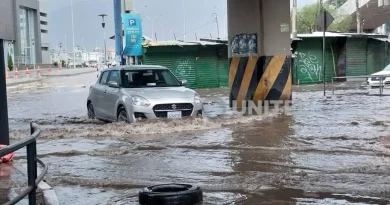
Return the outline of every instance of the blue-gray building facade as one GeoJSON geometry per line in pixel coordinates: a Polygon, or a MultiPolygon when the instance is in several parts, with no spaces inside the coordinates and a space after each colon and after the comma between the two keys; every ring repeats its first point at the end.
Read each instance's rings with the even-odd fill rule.
{"type": "Polygon", "coordinates": [[[43,59],[42,53],[49,50],[49,44],[47,38],[48,33],[47,24],[48,26],[47,17],[47,12],[40,12],[40,1],[36,0],[0,0],[0,39],[3,39],[3,43],[4,53],[6,61],[6,65],[9,58],[12,58],[15,67],[24,65],[25,64],[37,64],[44,63],[44,61],[50,61],[50,59],[43,59]],[[44,42],[42,42],[42,35],[44,38],[44,42]]]}

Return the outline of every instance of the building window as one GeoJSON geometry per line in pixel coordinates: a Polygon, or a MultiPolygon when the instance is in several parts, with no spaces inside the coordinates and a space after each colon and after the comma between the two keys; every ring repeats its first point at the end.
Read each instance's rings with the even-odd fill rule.
{"type": "Polygon", "coordinates": [[[36,20],[35,11],[24,7],[20,7],[19,10],[20,16],[19,14],[20,26],[20,32],[21,56],[17,57],[24,60],[22,61],[29,64],[36,63],[35,61],[36,55],[35,50],[36,46],[35,44],[36,20]]]}
{"type": "Polygon", "coordinates": [[[48,32],[48,30],[41,29],[41,33],[43,33],[47,34],[48,32]]]}
{"type": "Polygon", "coordinates": [[[42,47],[42,51],[48,51],[50,49],[47,47],[42,47]]]}
{"type": "Polygon", "coordinates": [[[42,25],[46,25],[49,24],[45,21],[40,21],[40,24],[42,25]]]}
{"type": "Polygon", "coordinates": [[[43,17],[47,17],[47,14],[42,12],[40,12],[40,16],[43,17]]]}

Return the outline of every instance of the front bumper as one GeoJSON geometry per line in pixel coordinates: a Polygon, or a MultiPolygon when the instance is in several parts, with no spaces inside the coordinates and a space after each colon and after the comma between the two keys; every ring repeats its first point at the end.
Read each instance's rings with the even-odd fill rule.
{"type": "Polygon", "coordinates": [[[168,112],[182,111],[182,118],[189,117],[195,117],[203,115],[203,104],[195,104],[194,102],[178,101],[167,101],[163,102],[159,102],[153,103],[148,107],[138,106],[132,105],[132,109],[130,109],[129,116],[130,122],[134,122],[140,119],[162,119],[167,118],[168,112]],[[172,109],[172,105],[176,105],[177,107],[176,109],[172,109]]]}

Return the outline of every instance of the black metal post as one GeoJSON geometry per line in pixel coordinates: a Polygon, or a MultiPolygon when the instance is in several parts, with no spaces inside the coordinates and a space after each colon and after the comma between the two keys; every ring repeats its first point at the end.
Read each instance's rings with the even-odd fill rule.
{"type": "MultiPolygon", "coordinates": [[[[35,181],[37,178],[37,163],[36,159],[37,155],[36,145],[36,141],[34,141],[34,142],[26,146],[27,150],[27,156],[28,176],[28,186],[32,186],[34,188],[33,189],[29,194],[29,205],[36,205],[36,185],[35,181]]],[[[34,129],[32,125],[32,123],[30,123],[30,133],[32,134],[34,133],[34,129]]]]}
{"type": "Polygon", "coordinates": [[[6,82],[6,78],[5,73],[6,69],[5,65],[3,40],[0,39],[0,144],[7,145],[9,145],[10,141],[9,140],[9,129],[8,116],[7,99],[6,82]]]}
{"type": "Polygon", "coordinates": [[[33,143],[28,145],[27,146],[27,157],[28,181],[28,185],[29,187],[33,187],[33,189],[29,194],[28,199],[29,197],[29,205],[36,205],[36,186],[35,182],[36,178],[36,155],[34,155],[34,148],[36,144],[36,142],[33,143]]]}
{"type": "Polygon", "coordinates": [[[324,17],[323,26],[323,46],[322,51],[323,49],[322,58],[323,58],[322,61],[323,76],[324,92],[324,96],[326,96],[326,80],[325,63],[325,59],[326,37],[326,24],[327,26],[326,17],[326,13],[322,3],[321,1],[321,8],[323,12],[323,19],[324,17]]]}

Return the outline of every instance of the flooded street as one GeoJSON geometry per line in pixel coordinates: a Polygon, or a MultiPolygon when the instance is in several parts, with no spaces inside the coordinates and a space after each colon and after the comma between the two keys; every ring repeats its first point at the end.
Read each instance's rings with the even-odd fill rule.
{"type": "MultiPolygon", "coordinates": [[[[41,160],[49,165],[49,172],[45,179],[55,190],[62,204],[138,204],[138,189],[146,186],[167,183],[188,183],[200,186],[204,191],[204,204],[390,204],[390,115],[390,96],[370,96],[357,89],[338,90],[336,95],[324,99],[321,85],[296,87],[293,96],[293,106],[289,114],[273,113],[262,115],[245,116],[235,113],[228,108],[227,89],[205,90],[199,91],[205,103],[205,119],[195,119],[148,121],[131,124],[107,123],[86,119],[86,101],[89,86],[96,81],[96,73],[71,77],[47,79],[37,84],[12,87],[8,89],[11,135],[14,142],[28,134],[28,123],[32,120],[44,128],[37,146],[41,160]]],[[[25,149],[16,153],[15,167],[25,165],[25,149]]]]}

